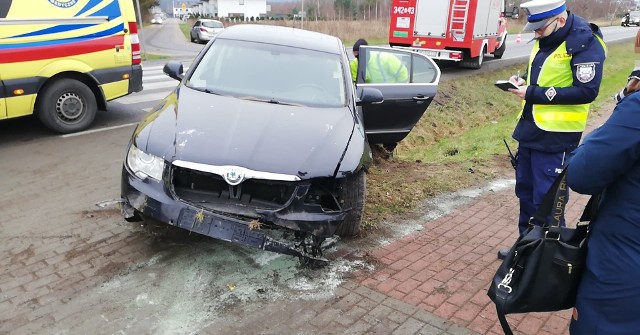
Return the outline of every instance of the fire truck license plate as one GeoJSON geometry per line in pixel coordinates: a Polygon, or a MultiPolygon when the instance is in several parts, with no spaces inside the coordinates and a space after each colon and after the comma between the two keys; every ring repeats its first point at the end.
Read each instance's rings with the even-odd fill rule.
{"type": "Polygon", "coordinates": [[[438,52],[436,51],[426,51],[426,55],[429,57],[434,57],[438,56],[438,52]]]}

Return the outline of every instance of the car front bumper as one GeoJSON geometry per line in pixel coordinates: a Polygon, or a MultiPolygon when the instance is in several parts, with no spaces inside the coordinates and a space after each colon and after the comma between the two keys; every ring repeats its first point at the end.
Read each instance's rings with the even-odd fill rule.
{"type": "MultiPolygon", "coordinates": [[[[127,221],[139,221],[146,217],[193,232],[214,238],[274,252],[324,261],[320,254],[311,252],[304,246],[282,241],[278,241],[266,235],[260,227],[252,227],[252,222],[212,211],[181,200],[171,193],[164,183],[149,179],[141,179],[135,176],[124,165],[122,173],[121,185],[122,209],[123,215],[127,221]]],[[[304,204],[302,200],[309,188],[303,185],[295,190],[293,197],[285,206],[276,210],[256,210],[261,217],[260,222],[268,222],[280,227],[295,231],[307,233],[316,237],[320,242],[333,234],[346,216],[346,211],[323,212],[319,206],[304,204]]]]}

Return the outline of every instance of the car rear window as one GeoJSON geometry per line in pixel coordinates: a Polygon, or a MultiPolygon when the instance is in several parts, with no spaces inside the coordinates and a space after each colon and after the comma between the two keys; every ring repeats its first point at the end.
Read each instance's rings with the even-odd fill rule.
{"type": "Polygon", "coordinates": [[[209,21],[205,21],[201,24],[204,26],[210,28],[223,28],[223,24],[220,22],[209,21]]]}
{"type": "Polygon", "coordinates": [[[229,95],[241,98],[252,98],[278,101],[284,103],[298,104],[308,106],[334,108],[346,105],[346,88],[344,70],[340,55],[311,50],[257,42],[216,39],[197,65],[189,79],[189,86],[210,90],[218,94],[229,95]]]}

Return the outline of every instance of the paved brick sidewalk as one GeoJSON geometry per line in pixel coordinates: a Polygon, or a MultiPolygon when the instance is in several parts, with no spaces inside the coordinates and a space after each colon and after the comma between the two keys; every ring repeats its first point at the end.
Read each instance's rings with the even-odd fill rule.
{"type": "MultiPolygon", "coordinates": [[[[495,307],[486,294],[490,281],[499,265],[496,255],[498,249],[511,246],[517,237],[516,219],[518,214],[517,200],[513,194],[513,188],[501,191],[486,193],[470,204],[434,221],[425,224],[424,229],[376,250],[371,254],[380,264],[374,274],[362,274],[359,282],[366,287],[416,307],[481,334],[503,334],[496,316],[495,307]]],[[[570,311],[550,313],[534,313],[508,316],[511,327],[523,334],[560,334],[566,332],[570,316],[570,311]]],[[[567,222],[576,222],[589,197],[572,194],[568,205],[567,222]]]]}

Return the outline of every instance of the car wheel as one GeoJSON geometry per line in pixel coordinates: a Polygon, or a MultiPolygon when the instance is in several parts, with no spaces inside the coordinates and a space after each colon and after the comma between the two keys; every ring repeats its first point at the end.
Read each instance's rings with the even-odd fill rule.
{"type": "Polygon", "coordinates": [[[97,104],[95,96],[89,87],[83,83],[79,81],[71,79],[62,79],[47,85],[39,95],[37,99],[37,114],[40,120],[47,128],[60,133],[70,133],[80,131],[89,127],[95,118],[97,111],[97,104]]]}
{"type": "Polygon", "coordinates": [[[366,177],[364,169],[361,169],[357,174],[346,179],[341,191],[340,198],[343,208],[350,209],[342,223],[338,227],[335,233],[336,235],[344,237],[356,236],[360,232],[365,200],[366,186],[366,177]]]}
{"type": "Polygon", "coordinates": [[[396,142],[392,143],[386,143],[382,144],[383,148],[389,152],[389,153],[393,153],[393,152],[397,146],[398,143],[394,143],[396,142]]]}
{"type": "Polygon", "coordinates": [[[195,40],[192,33],[190,33],[190,40],[191,42],[195,42],[195,40]]]}

